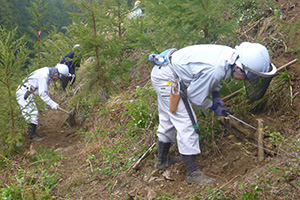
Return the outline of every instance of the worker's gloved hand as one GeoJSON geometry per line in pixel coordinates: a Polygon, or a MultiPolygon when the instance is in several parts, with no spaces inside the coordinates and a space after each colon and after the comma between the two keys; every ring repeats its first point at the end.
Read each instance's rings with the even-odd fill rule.
{"type": "Polygon", "coordinates": [[[75,74],[73,74],[69,73],[68,76],[69,77],[73,77],[71,78],[75,77],[74,78],[76,77],[75,74]]]}
{"type": "Polygon", "coordinates": [[[214,111],[218,116],[224,116],[224,117],[228,116],[229,112],[230,113],[228,109],[223,106],[221,106],[217,105],[214,101],[213,104],[210,109],[214,111]]]}
{"type": "Polygon", "coordinates": [[[59,106],[60,105],[54,102],[53,103],[51,106],[51,108],[57,110],[57,109],[59,106]]]}
{"type": "Polygon", "coordinates": [[[224,104],[220,97],[219,91],[214,91],[212,92],[213,102],[219,106],[224,106],[224,104]]]}

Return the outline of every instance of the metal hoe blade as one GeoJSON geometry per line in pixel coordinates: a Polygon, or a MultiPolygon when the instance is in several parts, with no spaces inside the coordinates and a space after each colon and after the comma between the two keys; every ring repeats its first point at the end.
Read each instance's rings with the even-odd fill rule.
{"type": "Polygon", "coordinates": [[[258,129],[249,124],[241,120],[230,114],[228,114],[228,116],[246,125],[250,127],[255,130],[256,130],[258,129]]]}
{"type": "Polygon", "coordinates": [[[75,114],[76,116],[76,108],[75,108],[71,111],[70,112],[66,110],[59,107],[58,108],[58,109],[66,113],[67,115],[68,113],[67,119],[66,117],[65,121],[68,125],[72,127],[76,125],[75,114]]]}

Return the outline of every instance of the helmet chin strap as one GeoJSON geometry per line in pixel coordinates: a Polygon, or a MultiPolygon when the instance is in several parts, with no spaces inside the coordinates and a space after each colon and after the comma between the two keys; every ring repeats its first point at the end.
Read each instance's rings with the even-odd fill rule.
{"type": "Polygon", "coordinates": [[[233,73],[237,71],[236,69],[236,65],[240,67],[240,66],[236,64],[237,61],[239,57],[239,54],[238,56],[235,52],[232,56],[233,60],[234,59],[232,63],[234,64],[230,64],[231,72],[232,77],[233,75],[233,73]]]}
{"type": "Polygon", "coordinates": [[[236,70],[235,64],[231,64],[233,65],[230,65],[231,71],[231,75],[233,78],[233,75],[236,70]]]}

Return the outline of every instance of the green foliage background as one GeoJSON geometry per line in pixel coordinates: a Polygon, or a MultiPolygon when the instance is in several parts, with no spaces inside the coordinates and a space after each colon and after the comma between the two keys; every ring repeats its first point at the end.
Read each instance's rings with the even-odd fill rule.
{"type": "MultiPolygon", "coordinates": [[[[121,171],[127,170],[134,160],[141,155],[134,150],[145,149],[153,137],[150,133],[154,133],[157,127],[158,119],[155,91],[149,82],[143,87],[135,87],[134,83],[140,81],[144,75],[142,69],[149,70],[152,66],[147,62],[148,53],[158,53],[169,48],[181,48],[189,45],[209,43],[227,45],[232,47],[241,42],[237,32],[241,27],[252,23],[266,16],[278,20],[280,13],[276,1],[268,0],[167,0],[163,1],[157,0],[142,1],[143,17],[129,19],[128,15],[134,4],[133,0],[27,0],[0,0],[0,103],[0,165],[12,170],[11,183],[0,188],[1,197],[8,199],[32,198],[33,188],[38,199],[51,199],[51,188],[57,184],[57,173],[49,173],[49,169],[55,172],[56,164],[61,158],[58,152],[41,148],[32,156],[28,156],[32,163],[20,164],[12,163],[9,159],[27,135],[26,124],[18,107],[15,96],[15,92],[22,79],[34,70],[45,66],[54,67],[60,60],[61,56],[65,55],[76,43],[81,45],[76,54],[80,56],[85,68],[84,77],[77,77],[82,85],[81,91],[75,95],[71,103],[75,105],[79,105],[83,116],[89,115],[90,109],[102,105],[99,114],[107,117],[116,122],[116,126],[108,129],[103,123],[93,133],[78,130],[78,134],[84,134],[87,142],[105,141],[105,145],[88,155],[87,161],[94,164],[96,173],[103,173],[111,178],[121,171]],[[109,112],[116,109],[122,109],[122,116],[114,116],[109,112]],[[116,138],[117,143],[112,144],[112,137],[116,138]],[[119,103],[110,105],[110,101],[119,103]],[[29,170],[26,165],[31,165],[29,170]],[[38,35],[39,30],[43,31],[38,35]],[[115,144],[115,148],[110,147],[115,144]]],[[[229,103],[235,104],[233,111],[237,114],[256,109],[258,104],[265,109],[272,104],[278,104],[278,97],[270,100],[263,99],[256,104],[245,102],[243,93],[229,103]]],[[[299,20],[293,24],[287,24],[283,23],[279,30],[288,35],[286,42],[292,44],[300,24],[299,20]]],[[[202,140],[210,141],[219,130],[213,127],[207,119],[202,121],[201,130],[204,134],[202,140]]],[[[244,199],[251,199],[256,198],[259,191],[248,187],[243,182],[240,188],[240,196],[244,199]]],[[[233,92],[243,86],[232,79],[224,83],[221,92],[223,96],[233,92]]],[[[287,84],[288,74],[278,79],[272,90],[279,97],[284,93],[281,86],[287,84]]],[[[279,132],[270,136],[278,143],[284,138],[279,132]]],[[[299,54],[300,41],[289,51],[299,54]]],[[[217,192],[212,199],[223,199],[217,192]]],[[[201,121],[202,112],[196,110],[198,116],[201,121]]]]}

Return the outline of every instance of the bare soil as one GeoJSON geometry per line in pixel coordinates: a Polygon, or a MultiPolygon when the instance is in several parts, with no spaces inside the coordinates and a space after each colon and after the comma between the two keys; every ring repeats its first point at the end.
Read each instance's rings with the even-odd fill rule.
{"type": "MultiPolygon", "coordinates": [[[[102,119],[99,115],[92,113],[86,118],[81,118],[80,112],[76,117],[77,125],[73,127],[68,126],[65,122],[67,114],[57,110],[49,110],[41,112],[40,123],[38,127],[38,132],[45,136],[46,140],[42,142],[33,143],[33,150],[39,146],[47,147],[61,152],[65,156],[57,170],[61,176],[59,183],[53,190],[53,194],[60,199],[66,199],[66,194],[73,194],[68,199],[153,199],[157,195],[172,194],[178,199],[186,199],[191,194],[199,193],[208,189],[206,185],[202,186],[190,185],[185,182],[186,176],[186,172],[183,163],[175,164],[165,171],[159,171],[155,169],[155,163],[156,155],[152,154],[141,165],[137,170],[121,173],[113,178],[113,186],[106,181],[106,177],[101,175],[91,175],[95,178],[85,178],[92,174],[92,166],[87,162],[88,148],[83,134],[76,134],[76,131],[92,131],[98,122],[109,123],[109,119],[102,119]]],[[[245,138],[240,138],[237,133],[231,132],[224,132],[220,140],[210,146],[203,147],[204,153],[199,156],[198,163],[204,173],[217,179],[216,185],[221,189],[226,187],[229,193],[236,190],[238,182],[248,180],[259,177],[266,172],[268,164],[282,162],[280,156],[275,154],[269,153],[264,162],[260,163],[257,160],[257,148],[254,146],[250,146],[246,149],[242,149],[237,143],[243,141],[245,142],[245,138]]],[[[264,120],[264,124],[270,127],[271,130],[289,134],[293,137],[299,137],[299,127],[300,99],[298,94],[300,79],[300,62],[286,68],[291,77],[292,95],[294,95],[292,108],[287,110],[285,106],[281,108],[280,106],[274,110],[246,119],[250,124],[257,125],[256,118],[260,118],[264,120]]],[[[291,1],[285,1],[281,0],[281,9],[284,14],[283,20],[290,23],[294,22],[299,19],[300,5],[297,0],[291,1]]],[[[283,47],[277,50],[276,54],[272,55],[272,61],[278,67],[283,65],[296,58],[296,55],[286,52],[283,45],[283,47]]],[[[57,89],[57,93],[53,98],[63,107],[67,109],[71,109],[68,99],[73,98],[57,89]]],[[[150,70],[139,74],[145,85],[145,80],[149,80],[150,70]]],[[[177,154],[175,146],[173,153],[177,154]]],[[[254,132],[250,129],[246,129],[250,132],[254,132]]]]}

